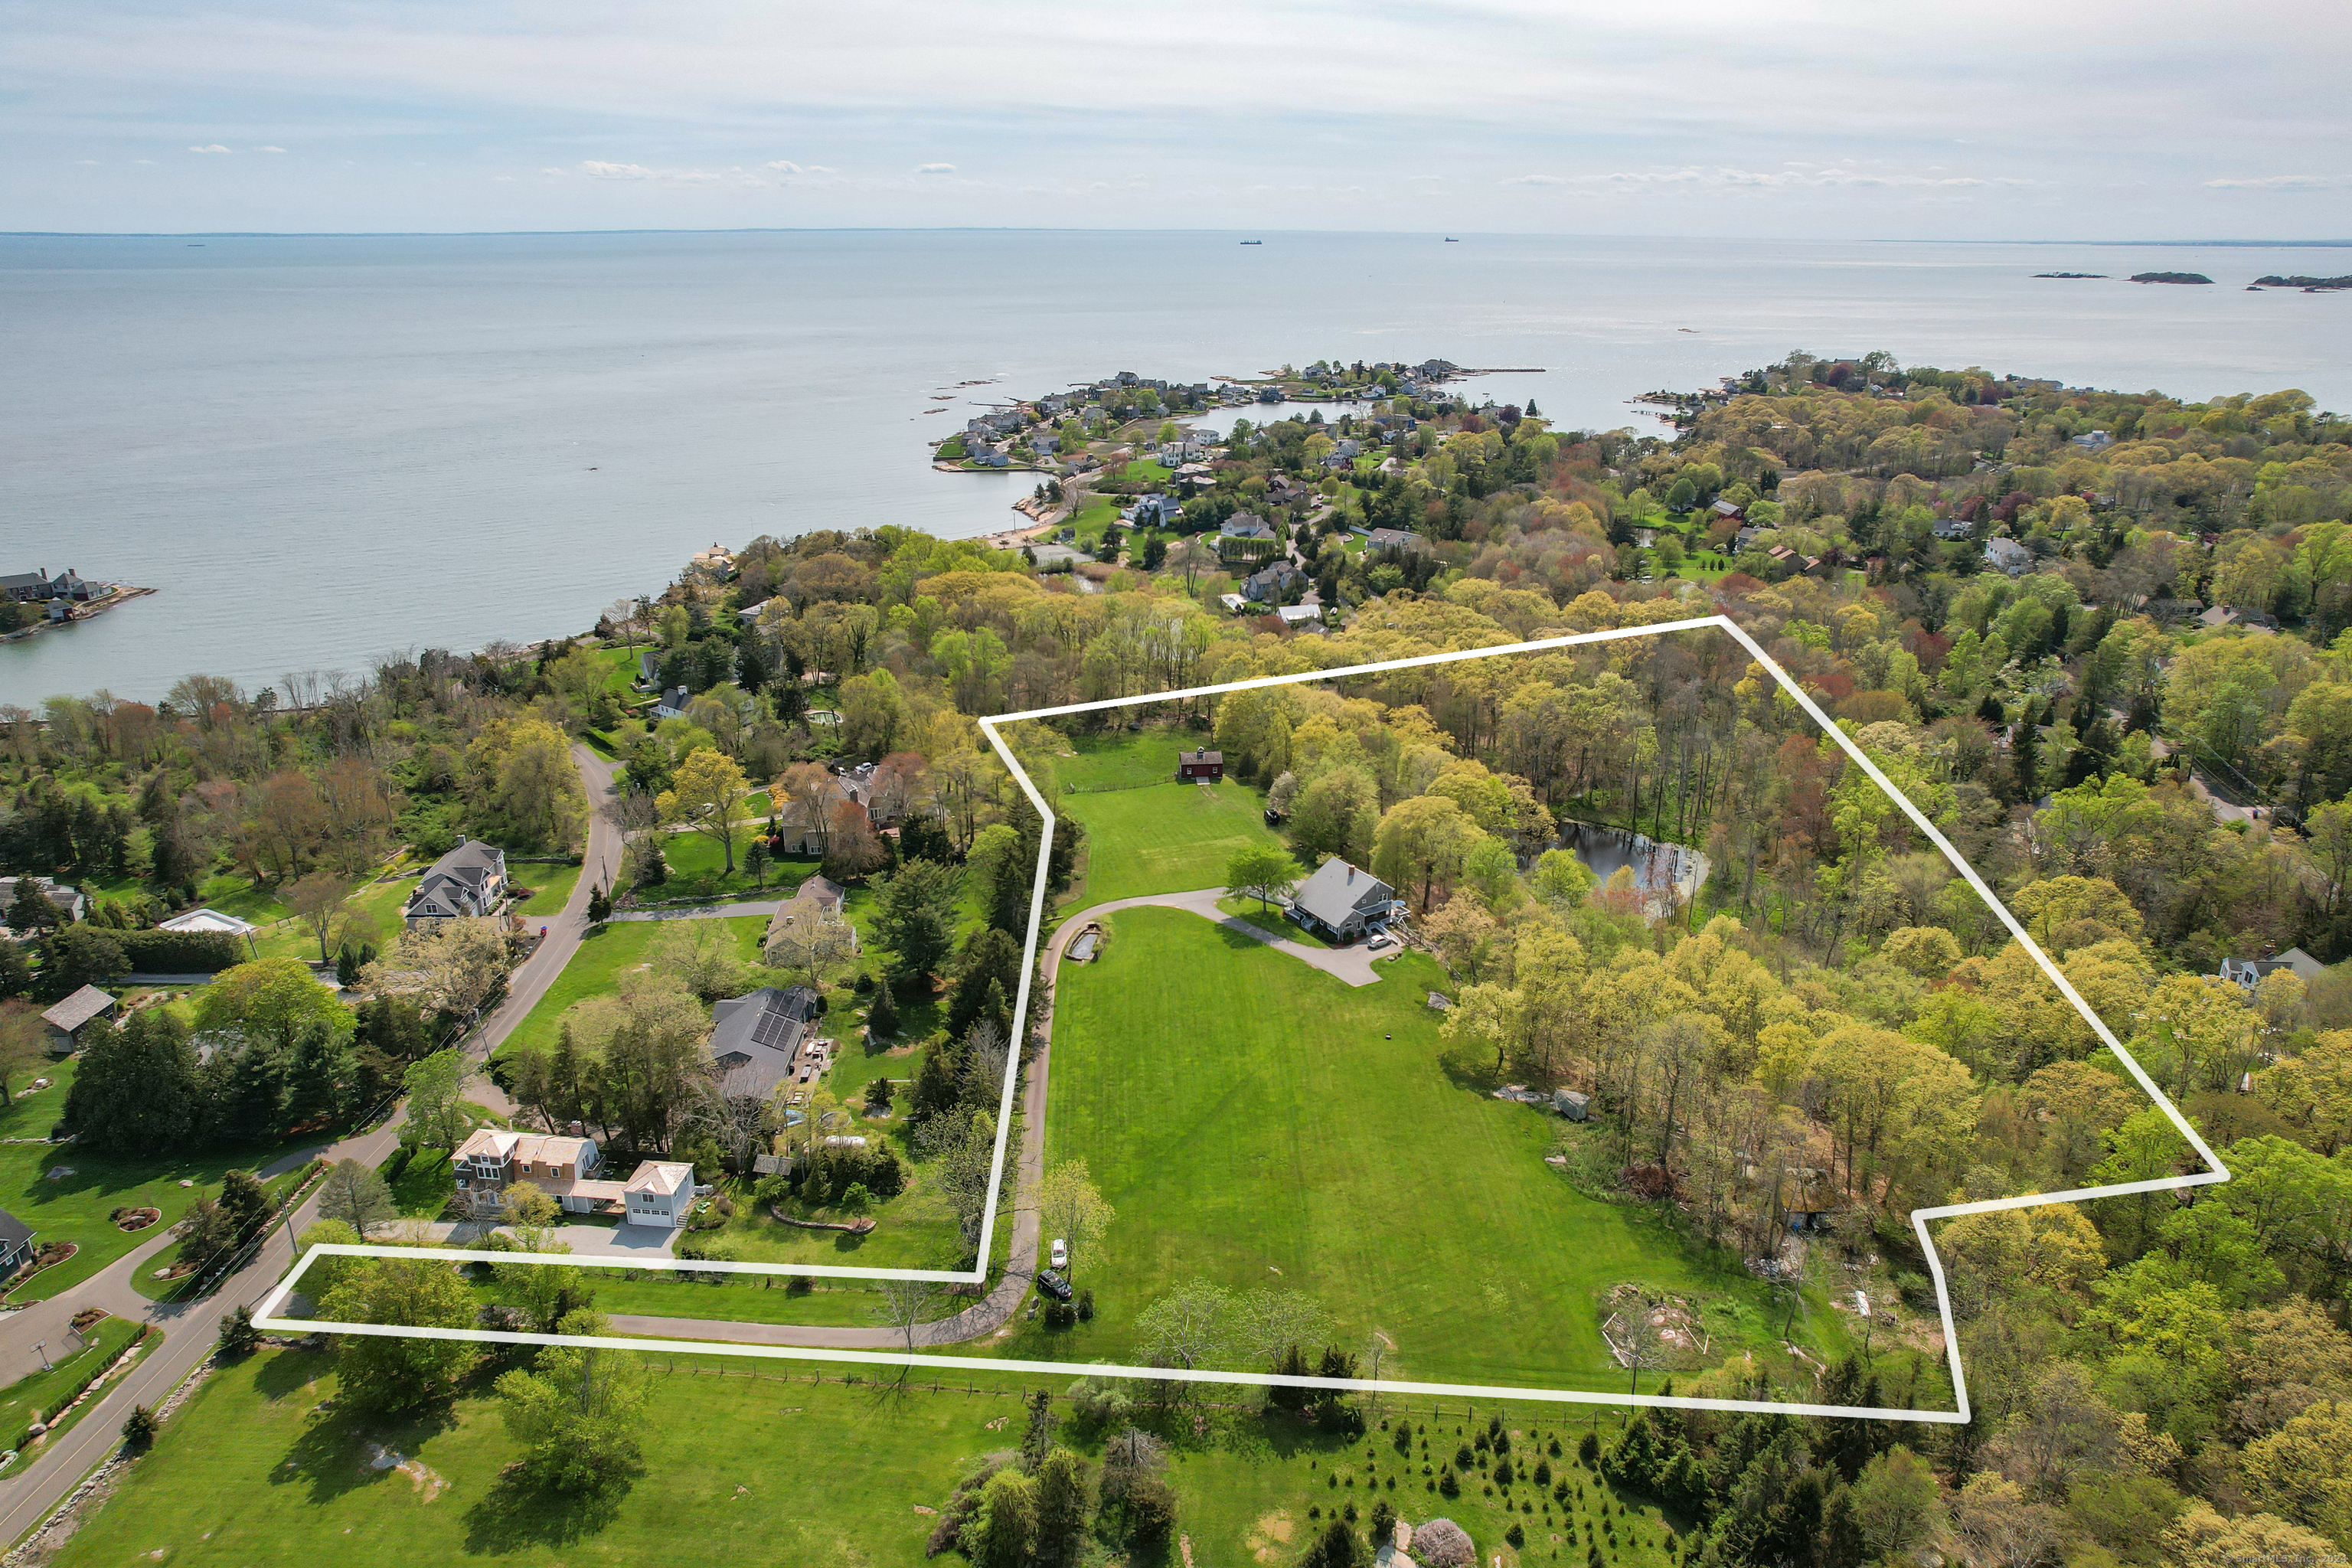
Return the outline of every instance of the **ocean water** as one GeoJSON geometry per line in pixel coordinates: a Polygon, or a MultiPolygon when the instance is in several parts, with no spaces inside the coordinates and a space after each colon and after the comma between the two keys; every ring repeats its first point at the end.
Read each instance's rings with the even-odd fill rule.
{"type": "Polygon", "coordinates": [[[659,587],[700,546],[820,528],[901,523],[962,537],[1003,528],[1032,478],[933,473],[924,447],[986,403],[1127,370],[1190,381],[1335,356],[1543,368],[1472,384],[1573,426],[1658,427],[1627,400],[1648,388],[1696,386],[1801,348],[1826,354],[1884,349],[1906,364],[1970,365],[2192,397],[2301,385],[2327,407],[2352,407],[2352,297],[2242,289],[2258,273],[2345,271],[2345,252],[2313,248],[1819,243],[1368,235],[1196,234],[896,231],[446,237],[0,237],[0,571],[68,568],[161,591],[94,621],[0,647],[0,703],[100,689],[150,700],[192,670],[261,686],[296,671],[362,669],[378,653],[581,631],[614,598],[659,587]],[[2035,280],[2036,271],[2203,270],[2217,288],[2035,280]]]}

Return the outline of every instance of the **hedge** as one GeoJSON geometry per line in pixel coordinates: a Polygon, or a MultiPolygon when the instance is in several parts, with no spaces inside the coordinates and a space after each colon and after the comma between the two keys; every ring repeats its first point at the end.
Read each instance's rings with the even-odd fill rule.
{"type": "Polygon", "coordinates": [[[120,943],[129,973],[177,974],[218,973],[246,961],[250,956],[242,940],[227,933],[142,930],[111,933],[120,943]]]}

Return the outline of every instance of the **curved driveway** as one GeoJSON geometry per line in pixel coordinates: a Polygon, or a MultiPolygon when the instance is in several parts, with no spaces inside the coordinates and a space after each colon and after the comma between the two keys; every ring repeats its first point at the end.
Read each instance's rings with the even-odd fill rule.
{"type": "MultiPolygon", "coordinates": [[[[1031,1199],[1043,1177],[1045,1122],[1052,1047],[1050,1006],[1044,1018],[1045,1043],[1030,1065],[1023,1099],[1024,1121],[1011,1247],[1005,1270],[982,1300],[951,1316],[918,1325],[912,1340],[917,1348],[959,1343],[994,1332],[1009,1322],[1027,1294],[1036,1268],[1042,1224],[1031,1199]]],[[[1064,919],[1046,942],[1044,968],[1054,993],[1059,994],[1059,966],[1069,944],[1089,921],[1104,914],[1138,907],[1167,907],[1193,912],[1294,956],[1356,987],[1376,982],[1372,958],[1360,949],[1320,949],[1268,933],[1216,908],[1223,889],[1109,900],[1064,919]]],[[[615,1315],[610,1320],[615,1333],[758,1344],[873,1350],[904,1349],[908,1336],[898,1328],[760,1324],[724,1320],[615,1315]]]]}

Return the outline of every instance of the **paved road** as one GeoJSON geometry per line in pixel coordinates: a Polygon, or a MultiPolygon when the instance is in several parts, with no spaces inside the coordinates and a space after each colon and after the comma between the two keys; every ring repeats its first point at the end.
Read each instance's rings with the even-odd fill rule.
{"type": "MultiPolygon", "coordinates": [[[[171,1238],[161,1235],[49,1302],[0,1318],[0,1370],[39,1361],[33,1342],[65,1343],[57,1328],[81,1306],[97,1305],[160,1328],[167,1336],[57,1444],[0,1473],[0,1542],[13,1542],[42,1519],[119,1441],[120,1427],[134,1404],[155,1405],[209,1353],[216,1342],[218,1321],[239,1306],[256,1306],[293,1265],[292,1238],[318,1216],[315,1194],[270,1233],[255,1259],[208,1297],[191,1303],[158,1304],[138,1294],[131,1280],[171,1238]]],[[[507,998],[467,1042],[469,1055],[485,1058],[546,992],[585,935],[587,900],[595,884],[608,885],[619,856],[620,835],[608,809],[616,765],[577,745],[572,753],[593,807],[583,869],[562,912],[547,921],[548,937],[510,978],[507,998]]],[[[373,1169],[390,1156],[397,1142],[400,1114],[372,1132],[285,1156],[267,1169],[268,1174],[294,1168],[315,1155],[355,1159],[373,1169]]],[[[475,1096],[490,1103],[506,1098],[483,1079],[475,1096]]]]}

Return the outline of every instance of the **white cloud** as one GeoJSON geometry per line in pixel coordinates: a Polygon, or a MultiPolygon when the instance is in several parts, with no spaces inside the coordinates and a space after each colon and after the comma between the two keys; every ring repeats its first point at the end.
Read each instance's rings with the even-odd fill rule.
{"type": "Polygon", "coordinates": [[[580,164],[582,172],[593,177],[605,179],[648,180],[656,178],[656,172],[645,165],[590,160],[580,164]]]}
{"type": "Polygon", "coordinates": [[[281,154],[287,151],[283,147],[265,144],[256,147],[254,151],[266,153],[281,154]]]}
{"type": "Polygon", "coordinates": [[[775,160],[763,164],[763,168],[787,177],[801,176],[825,176],[836,174],[840,172],[830,166],[813,164],[803,164],[788,160],[775,160]]]}
{"type": "Polygon", "coordinates": [[[2347,183],[2346,177],[2304,174],[2287,174],[2259,177],[2220,177],[2203,182],[2208,189],[2245,189],[2284,191],[2303,191],[2343,188],[2347,183]]]}
{"type": "Polygon", "coordinates": [[[202,145],[192,145],[187,149],[191,153],[204,154],[230,154],[231,149],[222,144],[215,143],[202,145]]]}
{"type": "Polygon", "coordinates": [[[919,175],[945,175],[956,173],[956,165],[949,163],[929,163],[918,166],[914,173],[919,175]]]}
{"type": "Polygon", "coordinates": [[[1504,180],[1500,184],[1508,186],[1559,186],[1565,183],[1558,176],[1532,174],[1504,180]]]}

